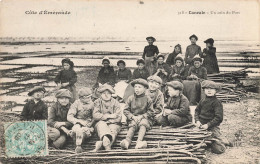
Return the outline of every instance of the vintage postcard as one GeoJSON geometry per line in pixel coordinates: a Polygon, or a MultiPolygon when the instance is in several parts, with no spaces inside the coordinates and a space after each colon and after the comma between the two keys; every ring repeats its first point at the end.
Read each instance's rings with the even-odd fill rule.
{"type": "Polygon", "coordinates": [[[13,163],[259,163],[259,138],[260,98],[259,94],[260,66],[260,5],[259,0],[107,0],[0,0],[0,159],[0,163],[6,164],[13,163]]]}

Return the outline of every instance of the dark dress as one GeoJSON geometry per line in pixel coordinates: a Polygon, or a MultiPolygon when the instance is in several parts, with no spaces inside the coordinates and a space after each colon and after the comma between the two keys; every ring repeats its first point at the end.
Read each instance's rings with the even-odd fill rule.
{"type": "Polygon", "coordinates": [[[29,100],[25,105],[21,114],[21,120],[24,121],[39,120],[43,120],[48,119],[48,108],[46,104],[41,100],[36,103],[35,102],[34,100],[29,100]]]}
{"type": "Polygon", "coordinates": [[[132,79],[136,79],[141,78],[147,80],[148,77],[150,76],[149,73],[146,68],[145,68],[141,70],[137,68],[137,69],[134,70],[132,79]]]}
{"type": "Polygon", "coordinates": [[[206,68],[201,66],[198,68],[197,68],[193,66],[191,66],[188,73],[188,76],[192,75],[196,75],[199,79],[203,79],[206,80],[207,78],[207,69],[206,68]]]}
{"type": "Polygon", "coordinates": [[[130,69],[126,68],[122,70],[120,69],[115,72],[116,78],[116,82],[119,82],[121,80],[125,80],[129,82],[130,80],[131,82],[132,74],[132,73],[130,69]]]}
{"type": "Polygon", "coordinates": [[[163,74],[165,73],[160,72],[156,75],[158,76],[162,79],[163,83],[166,83],[168,80],[168,78],[171,72],[171,68],[168,64],[164,63],[161,64],[157,63],[155,69],[153,73],[154,75],[156,73],[158,69],[162,69],[166,71],[167,73],[167,75],[163,74]]]}
{"type": "Polygon", "coordinates": [[[177,67],[175,64],[172,69],[171,73],[169,77],[169,81],[177,80],[180,81],[185,79],[186,78],[185,75],[185,68],[183,64],[181,67],[177,67]],[[174,76],[172,75],[178,75],[176,76],[172,77],[174,76]]]}
{"type": "Polygon", "coordinates": [[[175,59],[178,54],[174,52],[172,53],[170,53],[167,58],[166,61],[166,62],[169,66],[173,66],[175,63],[175,59]]]}
{"type": "Polygon", "coordinates": [[[214,47],[210,47],[208,51],[205,47],[203,50],[203,54],[199,56],[202,58],[204,58],[203,64],[202,66],[206,68],[208,74],[219,73],[219,68],[217,59],[216,54],[216,48],[214,47]],[[205,56],[204,54],[205,52],[205,56]]]}
{"type": "Polygon", "coordinates": [[[61,70],[55,78],[54,81],[56,84],[61,83],[61,84],[64,83],[69,83],[69,85],[65,87],[61,87],[61,89],[66,89],[71,90],[69,91],[73,94],[73,98],[71,100],[72,104],[75,101],[76,97],[76,88],[75,84],[77,81],[77,73],[72,69],[68,69],[70,70],[61,70]]]}
{"type": "Polygon", "coordinates": [[[143,56],[142,56],[145,61],[145,67],[148,71],[150,76],[151,74],[152,76],[153,71],[154,72],[155,65],[156,61],[155,63],[154,57],[156,57],[156,54],[159,54],[159,50],[157,46],[153,45],[147,45],[149,46],[145,46],[143,54],[143,56]]]}
{"type": "Polygon", "coordinates": [[[101,68],[98,75],[97,82],[98,83],[104,84],[107,83],[111,85],[114,85],[115,83],[115,74],[114,70],[112,66],[110,66],[106,68],[104,67],[101,68]]]}

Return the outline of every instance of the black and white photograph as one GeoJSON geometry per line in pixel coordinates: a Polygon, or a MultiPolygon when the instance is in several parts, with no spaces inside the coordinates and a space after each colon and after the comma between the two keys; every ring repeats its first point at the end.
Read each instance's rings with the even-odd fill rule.
{"type": "Polygon", "coordinates": [[[260,163],[260,126],[259,122],[260,116],[260,0],[102,0],[0,0],[0,164],[40,164],[123,163],[159,164],[163,163],[230,164],[236,163],[255,164],[260,163]]]}

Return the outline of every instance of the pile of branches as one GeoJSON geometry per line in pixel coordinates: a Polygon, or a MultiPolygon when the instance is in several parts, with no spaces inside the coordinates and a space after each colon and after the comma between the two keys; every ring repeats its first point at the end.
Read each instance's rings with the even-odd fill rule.
{"type": "Polygon", "coordinates": [[[189,124],[180,128],[164,127],[155,126],[152,130],[148,131],[146,135],[144,140],[147,141],[148,147],[145,149],[134,149],[135,143],[136,145],[137,133],[134,137],[132,144],[128,150],[122,150],[120,147],[120,143],[126,136],[127,131],[127,127],[123,126],[111,151],[102,150],[98,152],[92,152],[95,146],[95,142],[99,140],[97,136],[94,136],[84,143],[83,146],[84,152],[79,154],[75,154],[74,150],[75,146],[71,138],[65,148],[60,150],[49,147],[49,155],[45,157],[36,157],[17,159],[11,159],[16,160],[27,162],[28,161],[37,161],[37,163],[149,163],[153,162],[158,163],[164,163],[168,162],[173,163],[198,163],[205,162],[206,158],[205,152],[208,144],[212,143],[211,136],[211,132],[206,131],[201,129],[196,129],[193,124],[189,124]]]}
{"type": "Polygon", "coordinates": [[[246,69],[240,69],[242,70],[227,72],[212,74],[208,74],[207,76],[209,81],[210,80],[215,81],[215,82],[226,83],[232,84],[239,83],[239,79],[245,78],[247,76],[247,72],[246,69]]]}

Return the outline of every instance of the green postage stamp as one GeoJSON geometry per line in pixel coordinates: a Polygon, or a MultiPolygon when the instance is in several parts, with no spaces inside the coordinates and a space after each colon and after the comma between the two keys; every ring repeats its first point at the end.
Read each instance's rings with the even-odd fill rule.
{"type": "Polygon", "coordinates": [[[46,120],[42,120],[40,121],[31,121],[13,122],[9,122],[4,124],[5,134],[5,150],[6,156],[10,158],[19,157],[43,156],[49,155],[48,154],[48,147],[47,128],[47,124],[46,120]]]}

